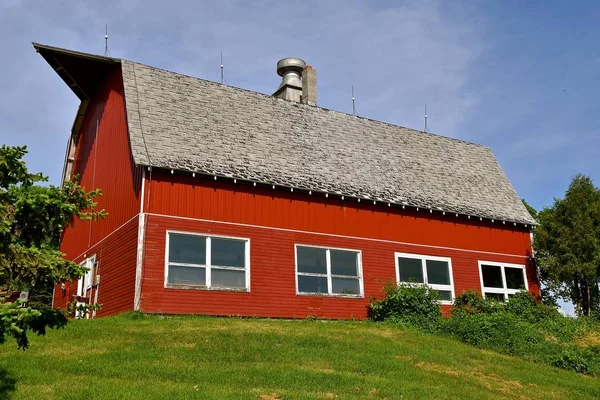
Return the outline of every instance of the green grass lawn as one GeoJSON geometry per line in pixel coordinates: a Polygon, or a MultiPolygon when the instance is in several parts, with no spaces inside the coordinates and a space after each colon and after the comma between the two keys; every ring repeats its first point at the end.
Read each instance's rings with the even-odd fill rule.
{"type": "Polygon", "coordinates": [[[18,351],[13,340],[0,346],[0,398],[31,399],[142,399],[146,398],[251,399],[478,399],[591,399],[600,397],[600,379],[474,348],[450,339],[368,322],[247,319],[199,317],[146,317],[123,315],[104,319],[72,321],[65,330],[51,331],[44,337],[32,337],[29,351],[18,351]]]}

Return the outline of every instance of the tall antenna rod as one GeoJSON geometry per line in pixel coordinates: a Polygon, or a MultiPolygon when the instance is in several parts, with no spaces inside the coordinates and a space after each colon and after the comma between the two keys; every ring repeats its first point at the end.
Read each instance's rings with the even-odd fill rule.
{"type": "Polygon", "coordinates": [[[424,132],[428,133],[427,116],[427,107],[425,104],[424,124],[424,132]]]}
{"type": "Polygon", "coordinates": [[[104,56],[106,57],[110,56],[110,54],[108,48],[108,33],[107,24],[105,27],[105,37],[104,35],[105,43],[105,47],[104,56]]]}
{"type": "Polygon", "coordinates": [[[220,56],[221,64],[220,62],[221,78],[221,85],[223,85],[224,81],[224,70],[223,57],[222,52],[221,50],[220,56]]]}
{"type": "Polygon", "coordinates": [[[356,115],[355,98],[353,84],[352,86],[352,101],[353,115],[356,115]]]}

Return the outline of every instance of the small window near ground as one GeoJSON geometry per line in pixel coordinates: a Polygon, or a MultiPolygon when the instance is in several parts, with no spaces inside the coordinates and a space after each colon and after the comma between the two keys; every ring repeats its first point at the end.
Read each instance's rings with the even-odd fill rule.
{"type": "Polygon", "coordinates": [[[353,296],[362,296],[361,256],[359,251],[296,245],[297,294],[353,296]]]}
{"type": "Polygon", "coordinates": [[[167,252],[166,285],[173,287],[193,287],[211,289],[249,290],[249,239],[218,237],[181,233],[169,232],[167,236],[167,252]]]}
{"type": "Polygon", "coordinates": [[[435,257],[412,254],[396,253],[396,266],[397,284],[403,283],[426,284],[433,290],[437,291],[442,303],[451,303],[454,298],[454,292],[452,276],[451,261],[449,258],[435,257]]]}
{"type": "Polygon", "coordinates": [[[479,262],[482,290],[484,298],[502,301],[506,301],[510,297],[519,291],[528,289],[526,278],[525,266],[519,265],[507,264],[492,262],[479,262]]]}

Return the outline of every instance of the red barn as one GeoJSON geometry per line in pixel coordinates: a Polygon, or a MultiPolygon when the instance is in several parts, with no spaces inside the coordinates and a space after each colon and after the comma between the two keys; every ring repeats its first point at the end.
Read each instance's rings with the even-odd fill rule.
{"type": "Polygon", "coordinates": [[[283,80],[278,90],[270,96],[158,69],[138,63],[35,44],[35,48],[81,100],[68,143],[63,180],[78,174],[84,187],[104,190],[98,205],[110,214],[104,221],[78,221],[64,232],[62,250],[68,259],[87,264],[91,271],[79,281],[55,286],[53,307],[64,307],[74,294],[103,305],[98,316],[133,310],[142,312],[283,317],[365,318],[369,297],[379,295],[387,282],[418,281],[438,290],[444,305],[467,289],[475,288],[488,297],[506,299],[522,287],[540,296],[530,241],[532,219],[488,147],[317,107],[316,71],[298,59],[283,59],[277,66],[283,80]]]}

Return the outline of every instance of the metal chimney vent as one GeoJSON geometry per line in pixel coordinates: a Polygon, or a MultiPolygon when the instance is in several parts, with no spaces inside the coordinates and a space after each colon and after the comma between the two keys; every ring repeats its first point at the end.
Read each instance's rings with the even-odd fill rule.
{"type": "Polygon", "coordinates": [[[277,64],[277,74],[282,77],[282,81],[275,93],[272,96],[293,101],[300,102],[302,93],[302,84],[301,75],[307,64],[302,59],[290,57],[279,60],[277,64]]]}

